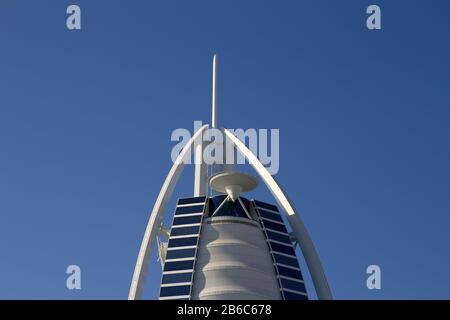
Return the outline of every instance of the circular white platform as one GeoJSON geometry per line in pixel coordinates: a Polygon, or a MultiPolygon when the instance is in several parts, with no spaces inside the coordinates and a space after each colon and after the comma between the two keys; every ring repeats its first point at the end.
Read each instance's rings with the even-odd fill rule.
{"type": "Polygon", "coordinates": [[[252,176],[248,174],[237,172],[224,172],[215,175],[211,177],[209,182],[212,189],[216,191],[221,193],[225,193],[229,195],[234,202],[239,196],[241,192],[247,192],[252,190],[257,187],[258,183],[256,179],[252,176]]]}

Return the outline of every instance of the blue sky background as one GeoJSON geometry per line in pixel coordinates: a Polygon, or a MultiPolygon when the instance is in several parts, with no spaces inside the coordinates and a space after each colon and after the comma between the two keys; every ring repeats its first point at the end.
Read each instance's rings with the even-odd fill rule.
{"type": "MultiPolygon", "coordinates": [[[[1,0],[0,5],[0,299],[126,299],[141,240],[152,207],[170,165],[171,133],[174,128],[192,128],[193,120],[210,121],[211,59],[216,51],[220,57],[219,123],[230,128],[280,128],[281,166],[277,178],[302,215],[320,254],[336,299],[371,299],[450,298],[450,233],[450,39],[450,5],[448,1],[215,1],[121,1],[1,0]],[[82,9],[82,31],[68,31],[65,25],[67,5],[77,3],[82,9]],[[82,291],[67,291],[65,268],[72,263],[82,267],[82,291]],[[382,270],[382,290],[372,292],[366,288],[366,266],[378,263],[382,270]],[[382,31],[370,31],[365,27],[367,5],[378,4],[382,10],[382,31]]],[[[155,298],[160,277],[159,264],[152,263],[145,298],[155,298]]],[[[189,167],[175,193],[185,197],[192,194],[192,171],[189,167]]],[[[267,191],[261,190],[251,196],[267,199],[267,191]]],[[[308,278],[308,291],[314,291],[308,278]]]]}

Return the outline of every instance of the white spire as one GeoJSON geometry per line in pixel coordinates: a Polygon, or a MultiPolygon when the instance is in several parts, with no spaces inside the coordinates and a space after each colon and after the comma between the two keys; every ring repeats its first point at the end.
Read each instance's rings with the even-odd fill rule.
{"type": "Polygon", "coordinates": [[[211,122],[212,128],[216,128],[217,126],[217,70],[218,58],[216,54],[214,54],[213,61],[213,74],[212,95],[212,124],[211,122]]]}

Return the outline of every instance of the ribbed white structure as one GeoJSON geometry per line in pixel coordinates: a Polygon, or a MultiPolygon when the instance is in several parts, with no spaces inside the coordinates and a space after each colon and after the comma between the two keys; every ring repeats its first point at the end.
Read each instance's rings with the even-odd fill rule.
{"type": "Polygon", "coordinates": [[[264,299],[277,300],[281,299],[280,291],[277,281],[271,257],[263,234],[257,222],[244,218],[224,216],[204,219],[197,255],[198,259],[195,268],[192,295],[192,299],[209,300],[245,300],[264,299]]]}

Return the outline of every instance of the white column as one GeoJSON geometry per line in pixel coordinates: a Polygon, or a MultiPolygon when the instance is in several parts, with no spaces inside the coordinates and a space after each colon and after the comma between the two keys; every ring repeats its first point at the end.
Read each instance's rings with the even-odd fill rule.
{"type": "Polygon", "coordinates": [[[207,164],[203,161],[203,157],[204,143],[200,142],[195,146],[194,155],[195,166],[194,181],[194,197],[207,196],[208,184],[208,179],[207,164]]]}

